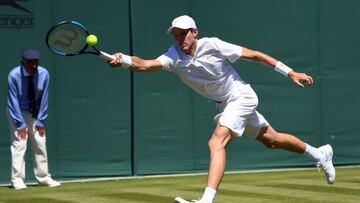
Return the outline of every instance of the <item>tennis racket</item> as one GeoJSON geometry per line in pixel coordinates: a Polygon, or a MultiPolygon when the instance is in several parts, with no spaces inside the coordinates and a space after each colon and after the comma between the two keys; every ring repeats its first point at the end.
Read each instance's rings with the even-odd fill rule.
{"type": "Polygon", "coordinates": [[[46,43],[49,49],[55,53],[64,56],[74,56],[84,54],[91,54],[100,56],[106,60],[111,60],[115,59],[115,57],[105,52],[98,50],[95,46],[91,46],[94,50],[86,50],[90,46],[86,43],[86,39],[89,33],[85,26],[78,22],[74,21],[62,21],[57,24],[50,29],[47,34],[46,39],[46,43]]]}

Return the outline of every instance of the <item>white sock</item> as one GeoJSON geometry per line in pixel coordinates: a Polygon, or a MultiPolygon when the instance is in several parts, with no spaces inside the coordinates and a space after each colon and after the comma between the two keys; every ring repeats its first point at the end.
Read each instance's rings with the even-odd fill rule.
{"type": "Polygon", "coordinates": [[[212,203],[214,199],[216,194],[216,190],[213,189],[209,187],[206,187],[203,195],[200,201],[202,203],[212,203]]]}
{"type": "Polygon", "coordinates": [[[315,160],[315,161],[319,161],[323,158],[323,154],[321,153],[319,149],[313,147],[306,143],[305,143],[306,145],[306,149],[304,153],[305,155],[309,156],[315,160]]]}

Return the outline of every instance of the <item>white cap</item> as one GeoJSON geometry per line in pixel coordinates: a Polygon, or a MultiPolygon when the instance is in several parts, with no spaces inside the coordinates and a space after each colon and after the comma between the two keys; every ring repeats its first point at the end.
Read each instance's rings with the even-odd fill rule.
{"type": "Polygon", "coordinates": [[[192,28],[195,29],[197,28],[194,20],[190,17],[186,15],[185,15],[175,18],[172,22],[172,26],[168,28],[167,33],[170,33],[171,31],[174,27],[182,29],[188,29],[192,28]]]}

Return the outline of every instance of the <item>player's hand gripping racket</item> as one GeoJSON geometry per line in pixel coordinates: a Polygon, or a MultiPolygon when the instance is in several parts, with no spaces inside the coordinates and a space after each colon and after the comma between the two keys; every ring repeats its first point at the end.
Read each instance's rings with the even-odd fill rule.
{"type": "Polygon", "coordinates": [[[62,21],[56,25],[51,28],[48,32],[46,38],[46,43],[50,50],[51,50],[57,54],[64,56],[74,56],[84,54],[91,54],[98,55],[107,60],[111,60],[115,59],[115,57],[105,52],[99,50],[94,46],[90,46],[94,49],[92,51],[86,50],[89,46],[86,41],[86,39],[89,35],[89,33],[85,27],[81,23],[74,21],[62,21]]]}

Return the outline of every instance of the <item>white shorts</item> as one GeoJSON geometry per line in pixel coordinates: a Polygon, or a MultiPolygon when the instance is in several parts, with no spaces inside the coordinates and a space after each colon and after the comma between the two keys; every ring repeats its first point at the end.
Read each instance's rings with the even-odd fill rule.
{"type": "Polygon", "coordinates": [[[251,85],[247,85],[239,91],[234,90],[228,100],[217,104],[217,108],[219,109],[220,113],[215,116],[214,119],[215,121],[220,123],[220,125],[228,128],[238,136],[240,137],[244,133],[248,136],[255,139],[258,135],[262,127],[270,125],[266,120],[261,114],[256,111],[256,108],[258,104],[258,99],[256,94],[250,86],[251,85]]]}

